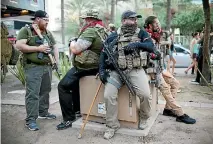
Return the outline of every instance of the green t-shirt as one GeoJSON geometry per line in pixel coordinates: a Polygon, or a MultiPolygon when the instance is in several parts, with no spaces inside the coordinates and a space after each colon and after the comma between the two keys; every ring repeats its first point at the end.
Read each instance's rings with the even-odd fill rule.
{"type": "Polygon", "coordinates": [[[100,49],[102,48],[102,42],[96,31],[96,28],[92,27],[91,28],[87,28],[81,35],[80,33],[79,39],[85,40],[90,42],[92,43],[90,47],[89,48],[89,49],[99,55],[100,55],[100,51],[101,53],[100,49]]]}
{"type": "Polygon", "coordinates": [[[80,55],[76,55],[75,61],[74,64],[77,67],[81,69],[89,69],[98,68],[98,64],[100,55],[102,48],[102,42],[100,37],[97,32],[98,28],[99,29],[104,31],[104,28],[98,27],[90,27],[85,30],[85,31],[80,34],[79,39],[85,40],[88,41],[92,43],[89,48],[86,49],[88,50],[83,51],[80,55]],[[82,62],[79,62],[79,58],[80,60],[82,62]],[[88,52],[88,51],[92,51],[93,52],[88,52]]]}
{"type": "MultiPolygon", "coordinates": [[[[38,46],[41,44],[37,44],[35,40],[40,38],[33,32],[34,31],[30,29],[31,33],[30,35],[29,30],[27,27],[23,27],[23,29],[22,27],[18,34],[17,39],[18,40],[24,39],[28,39],[29,40],[27,44],[31,46],[38,46]],[[32,39],[34,38],[35,36],[35,39],[32,39]],[[32,35],[32,38],[30,38],[31,37],[32,35]]],[[[51,46],[55,45],[56,43],[56,42],[51,32],[49,31],[47,32],[46,32],[42,34],[44,37],[47,36],[51,44],[51,46]]]]}
{"type": "MultiPolygon", "coordinates": [[[[27,45],[32,46],[40,46],[43,42],[43,40],[39,38],[39,36],[31,29],[27,27],[23,27],[19,32],[17,38],[17,40],[26,39],[27,39],[27,45]]],[[[35,52],[31,53],[24,53],[24,56],[25,60],[29,59],[32,63],[39,64],[45,64],[50,62],[50,60],[47,54],[43,54],[43,58],[42,59],[38,58],[38,52],[35,52]]],[[[46,31],[48,32],[42,33],[43,37],[47,40],[49,45],[52,49],[51,53],[53,53],[53,45],[57,44],[56,43],[54,38],[50,31],[46,31]]]]}

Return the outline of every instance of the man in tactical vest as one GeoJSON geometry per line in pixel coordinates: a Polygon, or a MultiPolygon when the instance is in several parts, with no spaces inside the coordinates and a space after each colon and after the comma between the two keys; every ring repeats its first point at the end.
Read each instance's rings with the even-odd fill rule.
{"type": "MultiPolygon", "coordinates": [[[[188,124],[193,124],[197,121],[195,119],[191,118],[186,114],[185,115],[181,107],[176,103],[175,98],[177,93],[178,87],[179,89],[179,84],[178,80],[174,78],[172,74],[166,70],[166,67],[160,66],[162,67],[162,71],[161,72],[157,72],[157,78],[158,84],[157,86],[164,97],[166,101],[166,104],[163,113],[163,115],[168,116],[176,117],[176,121],[181,122],[188,124]]],[[[157,17],[153,16],[149,16],[145,21],[144,27],[146,30],[148,32],[155,43],[156,48],[160,49],[160,51],[164,53],[165,51],[163,46],[169,44],[169,42],[165,40],[167,39],[166,37],[164,40],[160,39],[161,31],[160,23],[157,17]]],[[[163,54],[161,55],[165,55],[167,54],[163,54]]]]}
{"type": "Polygon", "coordinates": [[[99,59],[102,47],[102,43],[101,39],[105,36],[106,32],[104,25],[102,21],[99,17],[99,13],[98,12],[93,10],[88,10],[90,11],[87,11],[86,15],[81,16],[85,23],[81,30],[79,35],[77,39],[73,39],[70,43],[70,49],[72,54],[73,54],[72,58],[72,62],[73,66],[59,83],[58,85],[59,99],[60,104],[63,118],[63,122],[58,125],[57,124],[57,129],[60,130],[68,128],[72,126],[72,122],[76,119],[76,112],[80,111],[80,102],[79,85],[79,81],[81,77],[92,75],[96,75],[98,72],[99,59]]]}
{"type": "MultiPolygon", "coordinates": [[[[150,90],[147,76],[144,70],[143,66],[146,66],[147,56],[147,52],[152,52],[159,56],[159,52],[157,52],[151,39],[147,32],[138,28],[137,23],[137,18],[141,18],[143,16],[135,14],[135,12],[128,10],[123,13],[121,19],[122,24],[120,28],[118,28],[117,32],[112,34],[107,38],[106,43],[108,44],[118,38],[118,40],[115,46],[110,48],[114,52],[118,55],[116,58],[118,62],[119,69],[124,72],[128,79],[131,83],[136,94],[140,100],[140,109],[139,115],[140,119],[138,128],[144,130],[147,126],[146,122],[150,115],[152,97],[150,93],[150,90]]],[[[118,113],[118,109],[117,100],[118,90],[123,86],[123,82],[118,74],[115,70],[115,67],[109,62],[108,57],[104,49],[102,53],[101,52],[99,72],[101,81],[105,84],[104,98],[106,105],[106,123],[107,129],[104,135],[104,139],[109,139],[113,137],[115,133],[115,131],[119,129],[120,125],[117,117],[118,113]]]]}
{"type": "Polygon", "coordinates": [[[58,61],[58,51],[55,46],[56,42],[51,33],[47,30],[47,26],[49,21],[48,15],[45,11],[39,10],[35,12],[35,16],[30,19],[34,20],[32,25],[28,25],[22,28],[18,34],[17,39],[16,45],[19,50],[23,53],[23,59],[22,61],[24,69],[26,80],[26,94],[25,99],[27,115],[26,121],[26,125],[29,130],[35,131],[39,129],[38,125],[36,123],[36,118],[49,119],[55,119],[56,116],[48,112],[49,106],[49,93],[51,90],[52,71],[51,64],[51,60],[49,56],[50,53],[55,56],[57,63],[58,61]]]}

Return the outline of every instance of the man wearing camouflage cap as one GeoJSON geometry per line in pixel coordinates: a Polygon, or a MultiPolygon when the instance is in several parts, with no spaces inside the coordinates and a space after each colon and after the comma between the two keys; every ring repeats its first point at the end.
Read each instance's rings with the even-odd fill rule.
{"type": "MultiPolygon", "coordinates": [[[[138,28],[137,23],[137,18],[141,18],[143,16],[135,14],[135,12],[128,10],[123,13],[121,18],[122,24],[120,28],[118,28],[117,32],[112,34],[107,38],[106,43],[108,44],[110,43],[119,36],[119,38],[115,50],[112,46],[113,51],[117,51],[118,55],[117,59],[120,70],[122,70],[132,84],[136,94],[139,97],[140,101],[139,117],[140,117],[138,129],[144,130],[147,126],[146,122],[150,115],[151,105],[152,98],[150,90],[147,76],[143,68],[146,64],[147,58],[147,52],[152,52],[159,56],[154,47],[154,45],[150,37],[147,32],[138,28]]],[[[100,64],[99,71],[101,80],[105,85],[104,97],[106,105],[106,123],[107,129],[104,135],[104,139],[109,139],[113,137],[115,133],[115,131],[119,129],[120,125],[117,117],[118,113],[118,106],[117,102],[118,90],[122,87],[123,83],[120,78],[118,74],[115,70],[114,67],[107,63],[108,58],[106,53],[104,49],[100,57],[100,64]]]]}
{"type": "Polygon", "coordinates": [[[63,122],[58,125],[57,128],[59,130],[65,129],[72,126],[72,122],[76,119],[76,113],[80,111],[80,102],[79,85],[79,81],[81,77],[92,75],[96,75],[98,72],[98,64],[102,46],[101,35],[103,38],[105,34],[105,30],[104,25],[102,21],[99,17],[98,14],[100,14],[96,11],[89,10],[86,14],[86,15],[81,16],[85,23],[81,30],[79,35],[77,39],[72,40],[70,43],[70,49],[73,55],[74,55],[73,58],[72,62],[73,66],[67,73],[59,83],[58,86],[59,100],[61,108],[63,118],[63,122]]]}

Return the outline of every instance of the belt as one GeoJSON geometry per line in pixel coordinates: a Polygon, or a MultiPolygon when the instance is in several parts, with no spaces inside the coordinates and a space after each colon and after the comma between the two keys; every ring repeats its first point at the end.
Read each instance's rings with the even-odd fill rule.
{"type": "Polygon", "coordinates": [[[27,59],[26,63],[29,64],[44,65],[51,65],[51,63],[42,63],[44,64],[32,62],[31,60],[27,59]]]}

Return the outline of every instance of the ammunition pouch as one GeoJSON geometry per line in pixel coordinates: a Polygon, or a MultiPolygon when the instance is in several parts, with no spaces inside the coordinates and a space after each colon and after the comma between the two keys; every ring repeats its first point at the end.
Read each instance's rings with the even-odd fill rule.
{"type": "Polygon", "coordinates": [[[33,52],[35,53],[30,53],[26,54],[25,52],[24,56],[25,58],[33,63],[38,64],[42,64],[40,65],[44,64],[43,65],[47,64],[51,62],[49,57],[48,54],[44,54],[43,58],[41,59],[38,58],[38,54],[40,53],[36,52],[33,52]]]}
{"type": "Polygon", "coordinates": [[[75,61],[81,64],[89,65],[98,64],[99,62],[99,56],[94,52],[90,50],[87,50],[83,51],[80,55],[76,55],[74,58],[74,62],[75,61]]]}

